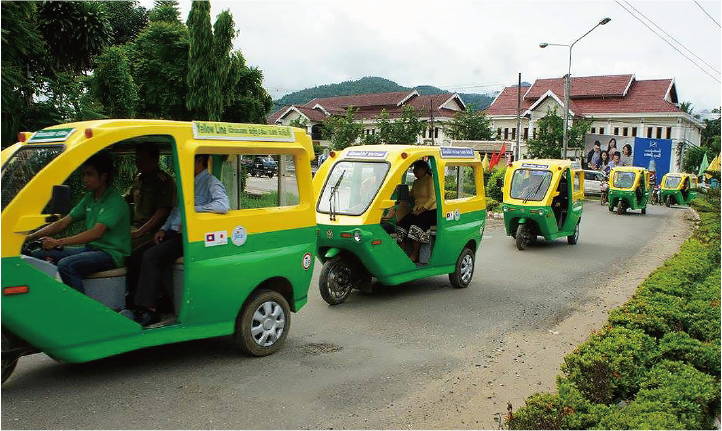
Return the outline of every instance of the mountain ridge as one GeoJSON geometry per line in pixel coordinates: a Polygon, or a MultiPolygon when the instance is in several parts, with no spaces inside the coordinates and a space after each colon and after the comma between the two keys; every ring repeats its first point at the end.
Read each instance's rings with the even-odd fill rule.
{"type": "MultiPolygon", "coordinates": [[[[316,98],[326,98],[330,97],[393,92],[417,90],[421,95],[446,94],[453,94],[457,93],[428,85],[421,85],[413,87],[405,87],[393,81],[379,77],[365,77],[360,79],[331,84],[326,84],[301,90],[288,94],[273,102],[274,104],[271,113],[275,112],[284,106],[304,104],[316,98]]],[[[479,110],[484,109],[490,105],[496,95],[473,93],[458,93],[469,107],[479,110]]]]}

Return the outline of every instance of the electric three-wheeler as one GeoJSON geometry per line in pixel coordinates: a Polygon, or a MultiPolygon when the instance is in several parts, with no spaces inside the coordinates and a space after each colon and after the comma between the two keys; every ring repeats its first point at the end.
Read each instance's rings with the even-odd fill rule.
{"type": "Polygon", "coordinates": [[[565,236],[569,244],[576,244],[579,237],[584,195],[584,170],[574,169],[570,161],[562,160],[518,160],[506,169],[503,191],[503,211],[506,234],[514,238],[516,246],[519,250],[523,250],[539,236],[543,236],[547,240],[553,240],[565,236]]]}
{"type": "Polygon", "coordinates": [[[610,171],[609,182],[609,204],[608,208],[610,212],[614,211],[616,206],[616,214],[622,214],[629,210],[641,210],[641,214],[646,214],[646,206],[649,201],[651,192],[650,179],[650,172],[644,168],[638,167],[615,167],[610,171]]]}
{"type": "Polygon", "coordinates": [[[373,146],[354,146],[339,152],[332,151],[314,177],[314,187],[317,197],[318,257],[324,262],[319,282],[320,293],[326,302],[333,305],[345,302],[354,288],[370,292],[372,277],[385,285],[396,285],[412,280],[448,273],[451,284],[457,288],[467,287],[472,279],[475,267],[475,254],[480,244],[485,226],[486,206],[481,159],[471,148],[394,145],[373,146]],[[427,238],[421,246],[418,262],[412,261],[410,251],[397,235],[396,223],[408,216],[415,203],[409,197],[414,194],[412,164],[421,160],[428,162],[435,199],[435,225],[419,235],[427,238]]]}
{"type": "Polygon", "coordinates": [[[104,120],[58,125],[37,132],[2,156],[2,380],[7,380],[22,355],[39,352],[69,363],[85,362],[141,348],[196,339],[232,335],[240,349],[256,357],[272,353],[280,348],[290,329],[290,312],[298,312],[307,301],[307,293],[312,275],[316,242],[316,220],[310,163],[313,153],[310,137],[301,130],[289,127],[209,122],[181,122],[146,120],[104,120]],[[125,306],[125,267],[96,274],[83,280],[86,295],[60,282],[53,264],[21,254],[27,234],[67,213],[72,205],[68,182],[88,158],[103,149],[115,157],[132,155],[137,146],[156,145],[176,183],[177,202],[181,215],[184,256],[172,267],[173,318],[162,325],[144,327],[116,311],[125,306]],[[194,155],[210,155],[209,171],[223,183],[232,208],[226,214],[196,212],[194,204],[194,155]],[[242,158],[272,154],[280,158],[279,180],[241,178],[242,158]]]}
{"type": "Polygon", "coordinates": [[[698,185],[697,177],[695,175],[686,173],[669,173],[664,175],[661,184],[661,200],[668,208],[672,205],[688,205],[690,201],[696,197],[698,185]]]}

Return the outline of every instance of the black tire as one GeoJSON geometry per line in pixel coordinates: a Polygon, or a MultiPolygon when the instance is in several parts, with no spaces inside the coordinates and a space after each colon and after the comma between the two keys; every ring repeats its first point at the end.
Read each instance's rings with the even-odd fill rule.
{"type": "Polygon", "coordinates": [[[15,347],[15,343],[13,343],[11,338],[3,331],[1,336],[2,336],[1,346],[2,350],[2,383],[4,384],[7,379],[11,376],[15,369],[17,365],[19,359],[21,355],[17,353],[13,354],[4,353],[15,347]]]}
{"type": "Polygon", "coordinates": [[[575,227],[575,231],[573,235],[571,235],[567,236],[567,238],[568,244],[573,245],[577,244],[579,236],[580,228],[580,222],[579,220],[575,227]]]}
{"type": "Polygon", "coordinates": [[[319,290],[322,297],[329,305],[337,305],[343,303],[351,293],[354,287],[354,267],[346,260],[339,255],[332,258],[324,263],[319,279],[319,290]]]}
{"type": "Polygon", "coordinates": [[[623,214],[625,210],[625,206],[624,201],[620,200],[617,207],[617,214],[619,215],[623,214]]]}
{"type": "Polygon", "coordinates": [[[529,242],[529,238],[530,234],[529,229],[525,224],[519,224],[517,228],[515,240],[516,246],[518,250],[525,250],[529,242]]]}
{"type": "Polygon", "coordinates": [[[646,215],[647,211],[646,212],[646,207],[643,207],[641,210],[641,214],[644,215],[646,215]]]}
{"type": "Polygon", "coordinates": [[[614,211],[614,207],[613,205],[609,205],[608,208],[609,212],[613,212],[614,211]]]}
{"type": "Polygon", "coordinates": [[[449,274],[449,281],[454,288],[467,288],[473,278],[473,275],[475,267],[475,256],[473,250],[465,246],[458,258],[455,267],[455,271],[449,274]]]}
{"type": "Polygon", "coordinates": [[[246,303],[240,312],[236,322],[236,326],[233,337],[235,342],[244,353],[254,356],[260,357],[269,355],[279,350],[287,337],[291,323],[290,308],[285,298],[279,293],[271,290],[261,289],[256,292],[250,301],[246,303]]]}
{"type": "Polygon", "coordinates": [[[267,174],[269,178],[271,178],[275,175],[273,173],[269,173],[267,174]]]}
{"type": "Polygon", "coordinates": [[[672,196],[670,195],[668,195],[665,204],[667,208],[671,207],[672,203],[672,196]]]}

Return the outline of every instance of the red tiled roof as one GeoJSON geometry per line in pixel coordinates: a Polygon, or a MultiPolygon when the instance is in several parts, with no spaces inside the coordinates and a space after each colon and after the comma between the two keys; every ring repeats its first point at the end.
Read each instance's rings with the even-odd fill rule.
{"type": "MultiPolygon", "coordinates": [[[[668,90],[673,83],[672,79],[650,80],[637,81],[633,79],[631,75],[617,75],[615,76],[587,77],[572,78],[572,90],[570,98],[570,110],[576,115],[588,116],[605,113],[641,113],[664,112],[681,112],[674,104],[664,100],[668,90]],[[628,77],[632,80],[625,95],[623,87],[624,81],[628,77]]],[[[563,78],[537,80],[522,99],[522,113],[539,100],[548,91],[552,91],[563,103],[563,78]]],[[[515,115],[517,103],[516,87],[506,87],[490,107],[484,112],[488,115],[515,115]]]]}
{"type": "Polygon", "coordinates": [[[303,106],[290,105],[292,106],[285,106],[267,118],[267,124],[275,124],[280,117],[287,112],[289,108],[293,108],[297,110],[307,117],[310,121],[317,122],[323,122],[326,117],[325,113],[319,109],[314,109],[303,106]]]}
{"type": "Polygon", "coordinates": [[[346,96],[341,96],[326,98],[316,98],[302,106],[313,108],[317,103],[327,109],[334,108],[344,110],[348,106],[352,105],[356,107],[397,105],[402,100],[412,93],[411,91],[384,93],[346,96]]]}
{"type": "MultiPolygon", "coordinates": [[[[623,97],[626,90],[634,76],[633,75],[613,75],[582,77],[576,77],[572,76],[571,85],[570,98],[599,97],[623,97]]],[[[537,79],[524,97],[536,100],[551,89],[556,95],[564,95],[564,77],[561,78],[537,79]]]]}

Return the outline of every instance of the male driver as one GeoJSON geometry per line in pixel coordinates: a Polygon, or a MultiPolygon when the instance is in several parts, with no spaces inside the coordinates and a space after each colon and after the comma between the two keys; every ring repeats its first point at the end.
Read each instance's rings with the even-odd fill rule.
{"type": "MultiPolygon", "coordinates": [[[[183,243],[181,231],[181,217],[179,207],[177,204],[172,210],[166,222],[154,236],[155,245],[143,253],[140,274],[140,279],[136,290],[134,303],[138,310],[134,315],[134,320],[144,326],[153,324],[159,321],[156,305],[164,269],[168,268],[177,259],[183,255],[183,243]]],[[[194,196],[195,212],[208,212],[224,214],[230,210],[230,203],[225,189],[221,182],[207,171],[209,155],[196,155],[194,161],[194,196]]]]}
{"type": "Polygon", "coordinates": [[[153,239],[153,235],[167,218],[174,204],[175,184],[172,178],[158,166],[159,160],[159,148],[153,144],[137,145],[135,152],[135,162],[138,172],[133,183],[125,193],[125,198],[128,203],[134,203],[131,237],[133,241],[133,249],[153,239]]]}
{"type": "Polygon", "coordinates": [[[89,158],[82,166],[83,182],[88,192],[69,214],[61,219],[28,236],[27,240],[43,238],[42,250],[33,253],[34,257],[51,261],[58,266],[58,271],[64,283],[84,294],[83,277],[92,273],[108,270],[122,266],[131,249],[130,226],[130,217],[127,205],[120,193],[111,185],[113,176],[113,162],[109,153],[101,152],[89,158]],[[59,239],[49,237],[64,230],[74,222],[85,220],[85,231],[76,235],[59,239]],[[85,245],[82,247],[65,247],[72,245],[85,245]]]}

